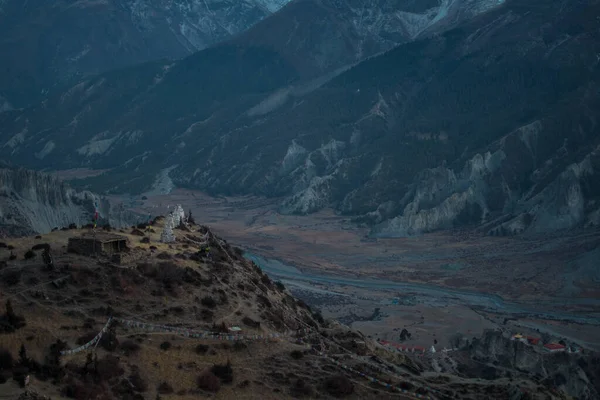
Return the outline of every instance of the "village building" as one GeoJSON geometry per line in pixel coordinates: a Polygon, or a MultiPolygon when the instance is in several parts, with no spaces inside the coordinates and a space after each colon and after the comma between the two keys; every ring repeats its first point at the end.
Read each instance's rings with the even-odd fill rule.
{"type": "Polygon", "coordinates": [[[127,238],[123,236],[104,232],[90,232],[80,235],[82,236],[69,238],[68,243],[68,251],[72,253],[88,256],[96,256],[100,255],[105,256],[113,256],[129,250],[127,243],[127,238]]]}
{"type": "Polygon", "coordinates": [[[547,351],[552,352],[561,352],[565,351],[566,347],[564,345],[556,343],[548,343],[550,344],[545,344],[544,347],[547,351]]]}
{"type": "Polygon", "coordinates": [[[518,333],[511,336],[511,340],[514,341],[519,341],[523,343],[535,346],[539,344],[540,340],[541,339],[536,337],[530,336],[526,336],[518,333]]]}
{"type": "Polygon", "coordinates": [[[423,354],[426,353],[426,348],[421,346],[408,346],[384,340],[378,340],[381,344],[387,347],[391,347],[396,349],[397,351],[402,352],[419,353],[423,354]]]}
{"type": "Polygon", "coordinates": [[[410,351],[411,351],[415,353],[419,353],[424,354],[426,352],[426,348],[421,346],[413,346],[410,351]]]}
{"type": "Polygon", "coordinates": [[[367,345],[365,341],[358,340],[354,340],[353,343],[353,348],[355,352],[359,355],[365,355],[368,353],[368,349],[367,345]]]}
{"type": "Polygon", "coordinates": [[[531,336],[527,336],[526,338],[529,344],[532,345],[537,346],[539,343],[540,342],[540,338],[533,337],[531,336]]]}
{"type": "Polygon", "coordinates": [[[571,353],[581,353],[581,348],[575,345],[571,345],[570,347],[569,345],[568,352],[571,353]]]}
{"type": "Polygon", "coordinates": [[[515,341],[519,341],[524,343],[528,343],[528,339],[524,336],[521,334],[516,334],[511,337],[511,340],[515,341]]]}

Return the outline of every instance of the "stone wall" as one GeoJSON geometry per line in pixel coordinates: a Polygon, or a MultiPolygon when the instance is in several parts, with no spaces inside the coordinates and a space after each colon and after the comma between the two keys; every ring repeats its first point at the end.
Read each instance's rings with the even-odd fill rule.
{"type": "Polygon", "coordinates": [[[70,238],[68,242],[68,251],[83,255],[87,255],[90,256],[96,254],[112,255],[113,254],[122,252],[128,249],[126,240],[116,240],[104,242],[90,238],[70,238]]]}
{"type": "Polygon", "coordinates": [[[119,253],[112,254],[110,258],[110,262],[119,265],[125,265],[134,263],[136,261],[141,259],[144,253],[139,251],[132,250],[132,251],[123,252],[119,253]]]}
{"type": "Polygon", "coordinates": [[[119,253],[124,251],[127,250],[127,242],[124,238],[123,240],[115,240],[104,242],[101,243],[102,251],[104,253],[110,255],[115,253],[119,253]]]}
{"type": "Polygon", "coordinates": [[[68,243],[68,251],[78,254],[85,255],[89,255],[98,254],[102,252],[101,245],[93,240],[80,238],[69,238],[68,243]]]}

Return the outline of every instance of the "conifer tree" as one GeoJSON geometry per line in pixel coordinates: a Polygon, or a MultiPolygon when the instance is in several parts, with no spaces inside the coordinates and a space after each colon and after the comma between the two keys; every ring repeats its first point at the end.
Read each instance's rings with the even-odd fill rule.
{"type": "Polygon", "coordinates": [[[84,373],[88,373],[89,372],[89,368],[93,363],[92,353],[90,352],[88,352],[86,357],[86,361],[84,367],[84,373]]]}
{"type": "Polygon", "coordinates": [[[30,363],[29,362],[27,355],[26,349],[23,343],[21,345],[19,353],[19,362],[22,366],[26,366],[30,363]]]}
{"type": "Polygon", "coordinates": [[[196,224],[194,218],[193,218],[191,209],[190,208],[187,219],[188,224],[193,225],[195,225],[196,224]]]}
{"type": "Polygon", "coordinates": [[[14,312],[10,299],[9,298],[6,302],[6,317],[8,324],[14,327],[14,328],[18,328],[19,323],[18,325],[19,320],[17,316],[14,312]]]}

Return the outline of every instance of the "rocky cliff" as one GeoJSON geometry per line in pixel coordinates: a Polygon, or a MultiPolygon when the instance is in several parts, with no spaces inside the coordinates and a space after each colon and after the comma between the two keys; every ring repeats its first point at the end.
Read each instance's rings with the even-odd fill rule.
{"type": "Polygon", "coordinates": [[[140,217],[126,211],[122,205],[112,205],[106,200],[90,192],[84,191],[78,192],[56,178],[49,175],[28,170],[0,168],[0,236],[19,236],[50,232],[54,228],[68,227],[72,222],[79,226],[91,223],[96,203],[99,213],[100,223],[108,223],[115,227],[129,225],[136,222],[140,217]]]}
{"type": "Polygon", "coordinates": [[[504,369],[523,372],[545,382],[550,386],[555,386],[572,396],[582,399],[594,399],[599,397],[598,386],[599,371],[593,364],[598,362],[594,355],[571,354],[566,352],[551,354],[542,349],[541,346],[533,346],[516,341],[512,341],[500,332],[492,331],[486,331],[482,338],[474,339],[470,346],[469,353],[479,364],[476,368],[480,371],[486,370],[480,363],[489,363],[488,373],[494,374],[493,369],[500,373],[504,369]]]}
{"type": "Polygon", "coordinates": [[[64,0],[48,2],[25,2],[18,0],[7,0],[2,3],[0,10],[0,52],[3,56],[0,67],[3,72],[0,76],[0,93],[17,108],[43,97],[47,92],[71,83],[83,77],[134,64],[161,59],[179,59],[243,31],[286,4],[288,0],[152,0],[86,1],[64,0]]]}
{"type": "MultiPolygon", "coordinates": [[[[592,147],[590,153],[580,155],[581,159],[571,163],[554,154],[541,168],[535,168],[535,160],[527,160],[528,146],[540,147],[537,138],[528,138],[530,143],[514,138],[518,147],[510,150],[501,149],[511,137],[504,138],[496,151],[477,154],[458,171],[444,167],[426,170],[411,187],[412,192],[400,215],[377,225],[373,230],[374,236],[404,236],[467,224],[481,225],[486,233],[496,236],[516,235],[525,232],[544,233],[581,226],[586,227],[599,226],[600,205],[594,175],[598,174],[600,147],[592,147]],[[513,169],[517,163],[529,162],[529,167],[515,173],[513,169]],[[526,178],[532,179],[525,188],[519,187],[526,178]],[[540,179],[550,173],[554,175],[545,182],[540,179]],[[517,155],[524,158],[514,159],[517,155]]],[[[512,135],[519,135],[541,128],[541,124],[537,122],[518,130],[512,135]]],[[[367,214],[367,218],[376,223],[384,219],[380,211],[367,214]]]]}
{"type": "Polygon", "coordinates": [[[318,24],[306,31],[289,31],[309,24],[308,8],[328,16],[343,15],[346,22],[355,20],[341,11],[354,3],[321,0],[314,9],[309,0],[294,2],[236,39],[170,64],[155,63],[116,72],[85,81],[31,109],[0,113],[1,156],[32,167],[71,168],[81,166],[108,169],[107,173],[80,183],[101,191],[140,192],[149,189],[160,176],[177,185],[230,194],[248,193],[284,197],[281,212],[303,214],[330,207],[372,226],[374,236],[401,236],[466,225],[478,226],[491,235],[544,232],[599,224],[600,192],[597,181],[599,135],[596,110],[600,109],[600,23],[595,17],[600,11],[598,0],[475,2],[378,2],[360,14],[374,37],[388,37],[392,16],[432,11],[432,21],[414,37],[405,34],[396,48],[346,69],[337,67],[357,59],[355,50],[339,53],[339,42],[358,43],[346,36],[319,35],[318,24]],[[320,59],[307,51],[322,46],[335,48],[320,59]],[[366,18],[368,12],[376,12],[379,18],[366,18]],[[300,60],[292,54],[306,54],[300,60]]]}

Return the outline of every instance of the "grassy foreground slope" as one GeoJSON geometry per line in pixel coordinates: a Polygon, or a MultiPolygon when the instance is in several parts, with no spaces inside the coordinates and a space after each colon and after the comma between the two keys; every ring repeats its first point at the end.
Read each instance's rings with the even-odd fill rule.
{"type": "MultiPolygon", "coordinates": [[[[129,248],[118,263],[99,254],[90,257],[66,251],[68,239],[89,232],[88,228],[59,230],[43,236],[14,239],[0,245],[0,315],[0,392],[8,398],[31,399],[40,397],[87,399],[187,399],[207,397],[244,399],[305,397],[310,398],[468,398],[563,398],[561,394],[521,377],[509,380],[504,377],[490,382],[432,371],[425,356],[393,352],[374,341],[337,323],[324,321],[304,303],[293,298],[280,283],[273,282],[257,267],[242,257],[241,252],[213,234],[206,227],[194,225],[174,231],[178,241],[168,244],[158,242],[165,220],[159,218],[150,224],[110,233],[125,236],[129,248]],[[41,254],[48,245],[53,256],[54,268],[48,269],[41,254]],[[89,347],[73,354],[63,353],[90,343],[89,347]],[[210,258],[202,252],[210,245],[210,258]],[[18,386],[28,378],[25,389],[18,386]],[[99,341],[93,340],[104,329],[99,341]]],[[[98,229],[97,235],[109,235],[106,231],[98,229]]]]}

